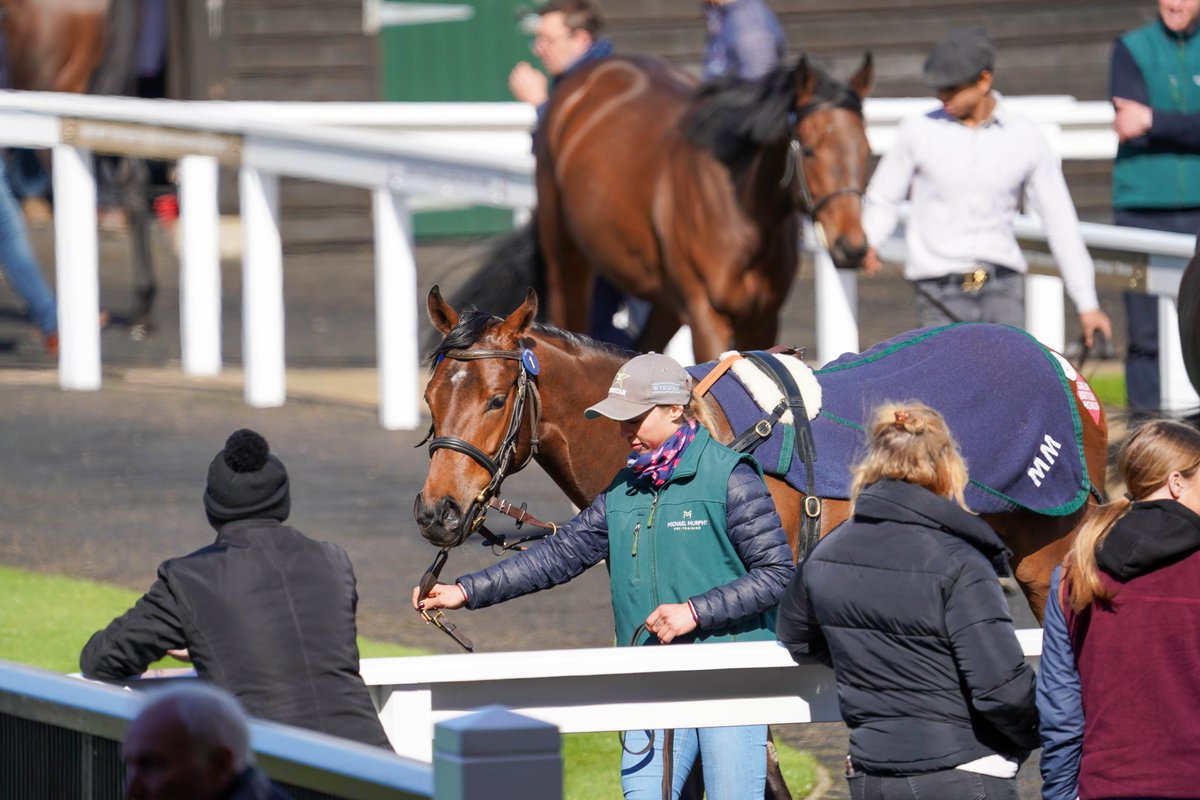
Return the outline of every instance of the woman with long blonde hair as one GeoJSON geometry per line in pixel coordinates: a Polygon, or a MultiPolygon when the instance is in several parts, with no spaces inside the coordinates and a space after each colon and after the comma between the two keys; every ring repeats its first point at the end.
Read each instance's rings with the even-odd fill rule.
{"type": "Polygon", "coordinates": [[[1200,689],[1200,489],[1200,431],[1177,421],[1155,420],[1139,427],[1122,447],[1117,464],[1128,493],[1094,512],[1077,536],[1063,567],[1055,571],[1045,621],[1043,652],[1038,679],[1038,703],[1042,718],[1044,798],[1195,797],[1200,783],[1200,732],[1196,724],[1200,689]]]}
{"type": "Polygon", "coordinates": [[[886,403],[874,415],[867,454],[853,469],[851,518],[822,539],[796,575],[780,606],[777,635],[798,662],[821,661],[835,669],[841,712],[851,731],[847,771],[851,798],[1015,798],[1018,765],[1038,743],[1033,671],[1024,660],[997,575],[1008,552],[997,534],[963,502],[969,473],[946,421],[937,411],[919,402],[886,403]]]}

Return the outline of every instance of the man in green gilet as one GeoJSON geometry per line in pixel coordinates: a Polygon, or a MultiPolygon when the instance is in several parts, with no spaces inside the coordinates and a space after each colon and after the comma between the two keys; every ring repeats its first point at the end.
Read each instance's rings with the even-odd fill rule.
{"type": "MultiPolygon", "coordinates": [[[[1114,219],[1117,225],[1191,234],[1200,233],[1200,36],[1196,36],[1200,20],[1200,0],[1158,0],[1159,19],[1123,35],[1115,42],[1111,60],[1110,87],[1115,110],[1114,124],[1120,143],[1114,167],[1113,186],[1114,219]]],[[[1126,292],[1125,299],[1129,328],[1126,373],[1128,398],[1130,407],[1157,410],[1161,405],[1158,359],[1157,297],[1147,294],[1126,292]]]]}

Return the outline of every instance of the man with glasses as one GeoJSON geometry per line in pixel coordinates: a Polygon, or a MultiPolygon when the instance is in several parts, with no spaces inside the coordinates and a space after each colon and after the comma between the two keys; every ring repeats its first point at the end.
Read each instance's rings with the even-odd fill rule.
{"type": "Polygon", "coordinates": [[[544,66],[550,78],[525,61],[518,63],[509,74],[509,86],[514,98],[537,107],[539,121],[554,85],[572,70],[585,63],[614,54],[610,39],[600,37],[603,20],[597,8],[588,0],[550,0],[539,8],[532,50],[544,66]]]}
{"type": "Polygon", "coordinates": [[[1090,346],[1097,331],[1111,337],[1111,321],[1099,307],[1095,288],[1094,266],[1080,233],[1077,216],[1058,161],[1045,138],[1032,122],[1008,108],[993,87],[994,50],[989,35],[981,28],[955,30],[936,45],[924,65],[924,82],[934,90],[943,107],[902,121],[895,144],[881,159],[867,189],[863,224],[870,246],[865,267],[867,273],[880,270],[877,247],[891,235],[899,220],[900,204],[911,194],[911,212],[906,231],[908,254],[904,275],[916,285],[918,317],[922,327],[957,321],[985,321],[1024,327],[1024,274],[1029,270],[1013,231],[1013,222],[1023,197],[1041,218],[1068,294],[1077,309],[1086,344],[1090,346]]]}

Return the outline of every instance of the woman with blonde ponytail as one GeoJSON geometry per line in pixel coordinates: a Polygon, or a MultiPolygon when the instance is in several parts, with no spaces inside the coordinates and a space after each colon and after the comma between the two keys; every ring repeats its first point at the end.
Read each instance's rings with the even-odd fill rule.
{"type": "Polygon", "coordinates": [[[964,504],[968,470],[942,415],[920,402],[888,403],[877,410],[868,434],[869,450],[853,470],[852,517],[821,540],[794,578],[780,606],[776,633],[797,662],[821,661],[835,668],[841,712],[851,731],[847,775],[854,800],[1017,798],[1016,777],[1020,762],[1038,743],[1033,671],[1025,662],[998,579],[1008,553],[998,535],[964,504]]]}
{"type": "Polygon", "coordinates": [[[1144,424],[1128,438],[1119,455],[1118,468],[1128,490],[1125,496],[1098,508],[1078,534],[1063,567],[1054,572],[1044,626],[1044,642],[1037,690],[1042,722],[1043,799],[1142,797],[1169,798],[1196,797],[1200,781],[1200,704],[1200,466],[1200,431],[1183,423],[1159,420],[1144,424]]]}

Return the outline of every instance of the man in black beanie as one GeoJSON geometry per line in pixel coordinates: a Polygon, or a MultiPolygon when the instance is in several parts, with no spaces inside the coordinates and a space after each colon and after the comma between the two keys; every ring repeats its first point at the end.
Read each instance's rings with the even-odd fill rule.
{"type": "Polygon", "coordinates": [[[215,543],[186,556],[166,561],[158,568],[158,579],[134,607],[92,636],[81,652],[81,670],[88,679],[122,680],[141,674],[147,666],[172,651],[186,650],[199,676],[231,691],[251,715],[391,749],[359,671],[355,616],[357,600],[355,575],[346,552],[335,544],[313,540],[284,523],[291,509],[287,471],[260,434],[244,428],[233,433],[210,464],[203,502],[209,521],[217,531],[215,543]]]}

